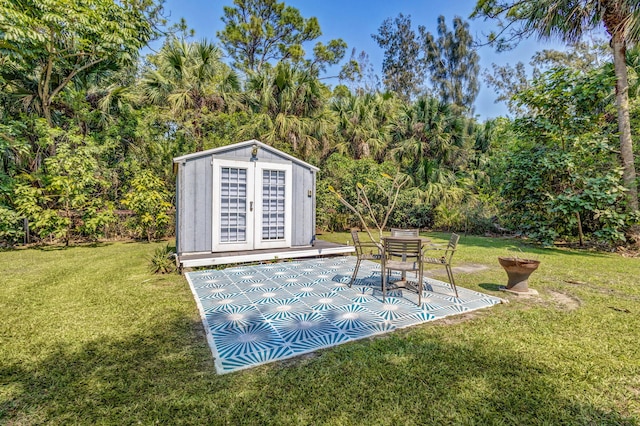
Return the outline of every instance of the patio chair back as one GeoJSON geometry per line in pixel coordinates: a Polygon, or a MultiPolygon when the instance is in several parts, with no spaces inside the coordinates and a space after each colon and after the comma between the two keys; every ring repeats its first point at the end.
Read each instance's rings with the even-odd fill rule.
{"type": "Polygon", "coordinates": [[[454,233],[453,232],[448,243],[444,255],[446,262],[450,264],[454,253],[455,253],[460,237],[458,234],[454,233]]]}
{"type": "Polygon", "coordinates": [[[399,260],[403,262],[414,261],[418,261],[421,257],[422,241],[417,238],[395,237],[386,237],[384,240],[384,252],[386,261],[394,260],[395,261],[399,260]]]}
{"type": "Polygon", "coordinates": [[[421,304],[423,267],[422,258],[422,240],[416,237],[411,238],[399,237],[385,237],[383,247],[382,267],[383,283],[383,301],[386,295],[387,282],[390,276],[390,272],[394,270],[402,272],[404,277],[407,272],[416,272],[416,289],[418,293],[418,304],[421,304]]]}
{"type": "Polygon", "coordinates": [[[354,246],[356,250],[356,256],[360,259],[377,260],[381,259],[380,247],[376,243],[372,241],[368,241],[364,242],[360,240],[357,230],[351,230],[351,234],[354,246]]]}
{"type": "Polygon", "coordinates": [[[390,230],[392,238],[393,237],[418,237],[419,235],[419,228],[407,229],[395,228],[391,228],[390,230]]]}

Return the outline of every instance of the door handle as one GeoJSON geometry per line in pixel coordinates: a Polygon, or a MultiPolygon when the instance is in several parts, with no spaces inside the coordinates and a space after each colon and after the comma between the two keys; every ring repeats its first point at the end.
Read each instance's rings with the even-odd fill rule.
{"type": "Polygon", "coordinates": [[[250,201],[250,211],[253,211],[253,201],[250,201]]]}

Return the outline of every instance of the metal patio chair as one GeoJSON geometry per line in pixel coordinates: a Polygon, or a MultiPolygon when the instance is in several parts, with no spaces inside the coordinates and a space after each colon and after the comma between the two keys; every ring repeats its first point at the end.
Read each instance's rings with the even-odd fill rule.
{"type": "Polygon", "coordinates": [[[425,247],[423,251],[423,263],[440,265],[445,267],[450,284],[455,293],[456,297],[458,297],[457,287],[456,287],[451,267],[452,258],[457,248],[457,245],[460,238],[459,234],[452,233],[449,241],[446,246],[442,245],[430,245],[425,247]],[[433,254],[429,252],[434,252],[433,254]]]}
{"type": "Polygon", "coordinates": [[[392,270],[401,271],[405,280],[405,289],[409,282],[406,276],[407,272],[416,272],[416,282],[415,289],[418,294],[418,305],[421,305],[421,301],[423,285],[422,240],[418,238],[392,237],[385,237],[383,245],[382,270],[382,281],[383,303],[385,301],[387,284],[392,270]]]}
{"type": "MultiPolygon", "coordinates": [[[[419,237],[419,228],[411,228],[407,229],[401,228],[390,228],[390,232],[392,237],[419,237]]],[[[402,272],[402,279],[405,280],[406,278],[406,272],[402,272]]]]}
{"type": "Polygon", "coordinates": [[[351,287],[356,278],[362,260],[382,260],[382,254],[380,246],[373,241],[365,242],[360,241],[358,233],[356,230],[351,230],[351,234],[354,246],[356,250],[356,255],[357,259],[354,271],[348,286],[351,287]]]}

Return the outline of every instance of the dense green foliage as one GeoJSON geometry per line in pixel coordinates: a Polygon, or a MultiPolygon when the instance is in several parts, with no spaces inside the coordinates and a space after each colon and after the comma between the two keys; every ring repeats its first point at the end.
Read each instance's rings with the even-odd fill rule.
{"type": "Polygon", "coordinates": [[[162,180],[146,169],[137,173],[131,181],[131,187],[121,201],[124,206],[132,210],[135,214],[131,219],[132,225],[138,236],[146,236],[147,240],[150,241],[165,233],[164,232],[173,219],[167,214],[172,205],[168,202],[169,196],[168,192],[164,189],[162,180]]]}
{"type": "MultiPolygon", "coordinates": [[[[139,4],[127,2],[118,4],[110,0],[94,0],[90,2],[73,4],[63,1],[40,2],[27,0],[2,2],[0,9],[0,26],[3,54],[2,76],[8,90],[46,118],[49,125],[53,125],[56,120],[56,102],[70,84],[77,82],[131,63],[137,58],[138,51],[150,39],[152,28],[139,4]]],[[[50,147],[54,154],[55,142],[50,147]]]]}
{"type": "Polygon", "coordinates": [[[599,241],[615,244],[625,240],[624,230],[637,220],[636,215],[626,213],[625,190],[622,184],[622,175],[615,149],[615,127],[608,117],[611,107],[607,100],[609,93],[607,89],[612,78],[611,69],[607,67],[587,73],[561,68],[554,68],[533,81],[530,88],[521,92],[515,99],[530,114],[514,121],[512,127],[516,134],[514,139],[516,151],[504,160],[504,182],[500,189],[508,212],[507,218],[523,232],[547,244],[567,235],[578,235],[581,239],[584,232],[591,234],[599,241]]]}
{"type": "MultiPolygon", "coordinates": [[[[0,13],[0,245],[13,245],[24,240],[26,218],[31,241],[67,243],[121,235],[152,239],[171,234],[174,184],[172,157],[255,138],[320,167],[318,186],[318,227],[338,231],[359,223],[328,188],[334,188],[351,203],[357,203],[356,187],[371,187],[372,206],[385,207],[385,199],[374,188],[384,188],[383,174],[406,180],[387,226],[412,226],[481,233],[506,228],[549,244],[558,239],[589,239],[611,245],[623,243],[637,220],[620,168],[620,155],[613,142],[617,136],[614,82],[617,74],[609,62],[596,62],[586,71],[582,69],[590,47],[574,58],[546,51],[537,60],[556,65],[514,89],[508,72],[494,74],[493,83],[518,96],[509,99],[520,112],[517,118],[480,123],[471,113],[477,89],[477,58],[467,24],[457,16],[450,31],[439,16],[435,36],[420,24],[415,32],[408,16],[385,20],[374,38],[385,51],[383,68],[386,91],[380,91],[366,53],[353,53],[340,72],[341,85],[331,87],[324,78],[327,66],[340,63],[347,48],[341,40],[313,44],[321,33],[319,22],[276,0],[238,0],[225,9],[225,27],[216,40],[193,41],[176,30],[165,33],[161,48],[140,58],[140,51],[161,24],[160,5],[149,1],[88,0],[66,10],[67,2],[52,0],[45,2],[2,2],[0,13]],[[224,50],[234,63],[224,63],[224,50]]],[[[640,126],[636,90],[629,92],[633,132],[640,126]]],[[[628,51],[629,75],[640,73],[637,50],[628,51]]]]}
{"type": "Polygon", "coordinates": [[[615,92],[620,149],[620,160],[623,171],[623,179],[627,194],[627,210],[633,213],[639,209],[638,198],[638,184],[636,177],[635,155],[633,149],[629,96],[628,48],[640,41],[640,5],[637,1],[623,0],[601,0],[596,2],[581,0],[479,0],[471,16],[495,19],[497,26],[497,31],[489,35],[489,42],[497,45],[499,49],[504,49],[521,40],[534,35],[544,39],[556,38],[568,43],[579,42],[585,34],[604,27],[608,35],[613,59],[615,78],[610,88],[615,88],[615,92]]]}

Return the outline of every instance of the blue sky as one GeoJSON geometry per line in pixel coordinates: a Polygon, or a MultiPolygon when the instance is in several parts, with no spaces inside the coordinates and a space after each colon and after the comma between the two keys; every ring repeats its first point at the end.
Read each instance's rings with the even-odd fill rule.
{"type": "MultiPolygon", "coordinates": [[[[413,26],[424,25],[431,33],[436,33],[437,17],[443,14],[450,29],[454,16],[460,16],[469,22],[472,35],[478,37],[491,31],[492,23],[479,20],[468,20],[475,4],[475,0],[421,1],[413,0],[287,0],[286,4],[297,8],[306,19],[312,16],[317,17],[323,34],[319,41],[341,38],[349,45],[348,56],[352,48],[366,51],[379,74],[384,54],[371,37],[386,18],[394,18],[400,13],[411,16],[413,26]]],[[[233,5],[233,0],[166,0],[165,9],[173,23],[184,17],[188,25],[196,31],[196,38],[216,39],[216,32],[222,29],[223,6],[233,5]]],[[[534,39],[523,41],[515,50],[498,54],[490,47],[479,48],[481,70],[490,68],[492,63],[503,64],[514,64],[519,61],[528,62],[536,51],[548,48],[559,48],[559,44],[543,43],[534,39]]],[[[508,112],[503,104],[495,104],[495,92],[481,80],[481,88],[475,107],[475,113],[482,119],[504,115],[508,112]]],[[[338,84],[336,80],[328,83],[338,84]]]]}

